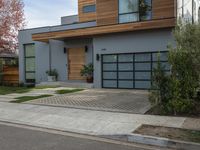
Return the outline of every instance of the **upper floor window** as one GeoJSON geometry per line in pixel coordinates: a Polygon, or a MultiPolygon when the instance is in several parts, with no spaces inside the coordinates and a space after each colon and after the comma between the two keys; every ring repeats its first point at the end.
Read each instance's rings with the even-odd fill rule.
{"type": "Polygon", "coordinates": [[[119,23],[138,22],[136,21],[150,20],[152,17],[152,11],[151,13],[152,7],[152,0],[119,0],[119,23]]]}
{"type": "Polygon", "coordinates": [[[83,6],[83,13],[85,13],[96,12],[96,5],[86,5],[88,6],[83,6]]]}

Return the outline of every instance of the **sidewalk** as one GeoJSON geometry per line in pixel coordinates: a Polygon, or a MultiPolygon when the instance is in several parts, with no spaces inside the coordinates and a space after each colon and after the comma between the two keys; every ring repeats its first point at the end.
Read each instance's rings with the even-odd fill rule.
{"type": "Polygon", "coordinates": [[[118,113],[98,111],[86,110],[65,108],[55,107],[42,106],[26,104],[15,104],[0,102],[0,121],[6,121],[14,123],[18,123],[23,124],[60,130],[84,134],[93,135],[128,135],[130,134],[141,125],[144,124],[163,126],[172,127],[191,129],[200,130],[200,119],[196,119],[180,117],[170,117],[158,116],[144,115],[132,114],[118,113]]]}

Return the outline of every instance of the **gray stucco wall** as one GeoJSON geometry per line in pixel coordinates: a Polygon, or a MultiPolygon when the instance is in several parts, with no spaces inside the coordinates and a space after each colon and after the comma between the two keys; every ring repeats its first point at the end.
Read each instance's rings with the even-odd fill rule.
{"type": "Polygon", "coordinates": [[[24,59],[24,44],[28,44],[33,43],[35,44],[36,54],[36,81],[38,82],[41,80],[46,80],[46,76],[45,71],[48,69],[49,65],[49,57],[47,57],[49,54],[49,46],[47,43],[37,42],[32,41],[32,34],[36,32],[45,31],[47,32],[49,30],[44,28],[38,28],[40,29],[27,30],[23,30],[19,32],[19,37],[18,35],[19,43],[19,78],[20,82],[25,82],[25,76],[24,59]],[[39,52],[42,51],[42,53],[39,52]]]}
{"type": "MultiPolygon", "coordinates": [[[[97,88],[101,88],[101,60],[96,62],[96,54],[100,54],[125,53],[149,52],[154,51],[163,51],[167,50],[167,45],[171,43],[174,44],[172,33],[172,28],[168,29],[150,30],[122,33],[97,36],[92,39],[91,38],[87,39],[88,38],[82,39],[67,39],[63,41],[50,40],[51,54],[51,63],[52,69],[57,69],[59,74],[58,81],[67,81],[68,77],[67,66],[67,54],[64,53],[64,47],[68,48],[83,47],[88,46],[88,50],[86,54],[86,64],[94,62],[94,86],[97,88]]],[[[35,43],[36,59],[36,82],[39,83],[43,81],[47,81],[47,76],[45,72],[49,69],[49,43],[37,42],[32,41],[32,34],[42,32],[48,32],[49,28],[37,28],[39,29],[24,30],[19,32],[19,61],[20,81],[25,81],[24,72],[25,74],[24,65],[24,50],[23,45],[30,43],[35,43]]]]}
{"type": "Polygon", "coordinates": [[[84,39],[68,40],[62,41],[52,40],[51,39],[49,43],[38,42],[32,41],[32,34],[35,33],[48,31],[48,28],[37,28],[39,29],[24,30],[19,32],[19,61],[19,74],[20,82],[25,82],[25,78],[24,57],[24,44],[28,44],[33,43],[35,44],[35,52],[36,56],[35,60],[36,64],[36,73],[35,77],[36,79],[36,83],[47,81],[47,77],[46,72],[49,68],[50,65],[49,60],[50,53],[49,49],[51,49],[51,68],[57,70],[59,75],[58,80],[61,81],[67,81],[68,77],[66,76],[68,75],[67,68],[67,54],[64,53],[64,47],[69,48],[79,47],[83,47],[88,46],[88,51],[86,54],[86,64],[90,63],[92,62],[93,50],[92,39],[84,39]]]}
{"type": "Polygon", "coordinates": [[[174,42],[172,34],[172,29],[162,29],[158,30],[149,30],[133,32],[125,33],[121,33],[109,35],[100,36],[96,37],[93,39],[94,53],[94,57],[95,59],[94,64],[95,68],[94,75],[94,87],[99,88],[101,88],[101,59],[100,61],[96,61],[96,54],[102,54],[123,53],[134,53],[141,52],[162,51],[166,51],[167,49],[167,45],[171,43],[172,44],[174,45],[174,42]]]}

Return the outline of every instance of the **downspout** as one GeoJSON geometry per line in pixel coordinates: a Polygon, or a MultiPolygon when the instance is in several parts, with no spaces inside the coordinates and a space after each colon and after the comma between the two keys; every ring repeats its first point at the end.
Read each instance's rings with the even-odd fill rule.
{"type": "Polygon", "coordinates": [[[184,18],[184,0],[182,0],[182,18],[184,18]]]}
{"type": "Polygon", "coordinates": [[[192,24],[194,24],[194,0],[192,0],[192,24]]]}
{"type": "MultiPolygon", "coordinates": [[[[51,73],[52,67],[52,58],[51,53],[52,55],[51,44],[51,39],[49,39],[49,70],[51,73]]],[[[51,28],[49,26],[49,32],[51,32],[51,28]]]]}
{"type": "Polygon", "coordinates": [[[51,52],[52,54],[51,49],[51,38],[49,41],[49,70],[51,73],[52,67],[52,59],[51,52]]]}

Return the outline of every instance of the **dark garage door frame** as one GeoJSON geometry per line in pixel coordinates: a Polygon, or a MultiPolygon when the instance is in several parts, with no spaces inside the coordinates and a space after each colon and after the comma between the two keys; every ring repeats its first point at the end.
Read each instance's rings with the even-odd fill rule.
{"type": "Polygon", "coordinates": [[[164,67],[166,72],[170,72],[170,67],[168,63],[167,57],[168,51],[155,51],[157,52],[152,52],[126,53],[122,53],[102,54],[101,57],[101,66],[102,88],[111,88],[116,89],[114,88],[127,89],[150,89],[152,82],[153,67],[154,69],[158,62],[158,55],[160,52],[160,61],[163,66],[164,67]],[[123,73],[127,76],[124,78],[120,77],[123,73]],[[142,76],[145,76],[145,73],[149,77],[145,78],[142,78],[142,76]],[[129,86],[121,86],[125,83],[126,85],[128,82],[129,86]],[[146,57],[141,57],[146,55],[147,59],[144,58],[146,57]],[[148,69],[142,69],[142,67],[145,68],[145,67],[148,69]],[[145,83],[148,83],[145,88],[145,83]],[[141,77],[139,73],[143,74],[142,75],[141,77]],[[111,85],[114,83],[114,86],[111,85]],[[127,59],[126,61],[126,57],[127,55],[127,59]],[[144,84],[143,86],[141,85],[144,84]]]}

